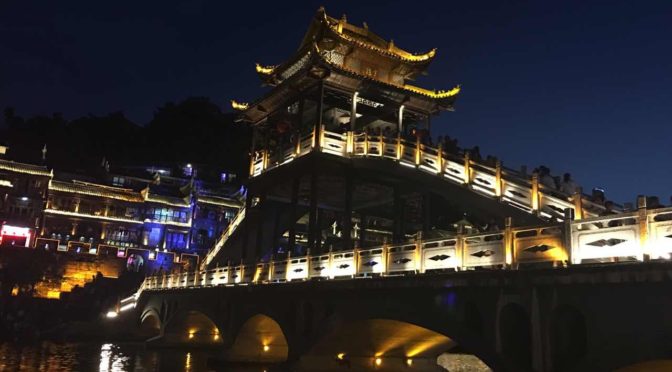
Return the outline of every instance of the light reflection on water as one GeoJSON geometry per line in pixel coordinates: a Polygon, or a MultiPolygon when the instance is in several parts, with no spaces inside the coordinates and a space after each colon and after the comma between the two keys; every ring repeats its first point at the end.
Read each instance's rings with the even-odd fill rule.
{"type": "MultiPolygon", "coordinates": [[[[6,343],[0,345],[0,372],[9,371],[43,371],[47,372],[58,371],[97,371],[101,372],[152,371],[184,371],[195,372],[214,371],[207,367],[208,353],[199,351],[187,351],[175,349],[162,350],[147,349],[141,344],[84,344],[44,342],[40,344],[22,347],[6,343]]],[[[260,367],[247,370],[260,372],[264,369],[260,367]]]]}

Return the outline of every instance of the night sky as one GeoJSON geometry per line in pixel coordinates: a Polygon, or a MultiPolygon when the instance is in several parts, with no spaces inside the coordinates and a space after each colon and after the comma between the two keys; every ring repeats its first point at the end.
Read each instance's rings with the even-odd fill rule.
{"type": "Polygon", "coordinates": [[[637,194],[658,195],[666,205],[672,192],[672,1],[375,1],[270,1],[182,1],[63,1],[3,1],[0,5],[0,107],[13,106],[21,116],[62,112],[68,120],[88,114],[101,115],[121,109],[135,123],[147,123],[158,105],[192,96],[208,96],[228,111],[230,98],[251,102],[264,91],[254,71],[254,62],[271,65],[281,63],[295,51],[319,5],[325,5],[328,14],[339,18],[344,12],[352,24],[367,22],[372,31],[414,53],[438,47],[438,53],[426,76],[415,84],[429,88],[448,89],[459,83],[463,88],[453,113],[445,113],[433,120],[434,131],[457,137],[463,146],[480,145],[482,155],[495,154],[509,167],[548,165],[555,175],[569,170],[586,191],[597,185],[607,189],[607,197],[618,202],[633,201],[637,194]]]}

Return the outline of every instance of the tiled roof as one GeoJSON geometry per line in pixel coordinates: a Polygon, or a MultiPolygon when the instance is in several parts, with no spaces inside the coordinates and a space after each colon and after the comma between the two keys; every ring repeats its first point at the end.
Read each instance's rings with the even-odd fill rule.
{"type": "Polygon", "coordinates": [[[7,160],[0,160],[0,170],[7,170],[12,172],[28,174],[50,177],[52,177],[53,173],[47,167],[15,162],[7,160]]]}
{"type": "Polygon", "coordinates": [[[49,186],[49,190],[71,193],[123,200],[131,202],[143,202],[144,200],[139,192],[137,192],[131,189],[120,188],[84,182],[80,182],[76,181],[72,183],[52,180],[49,186]]]}

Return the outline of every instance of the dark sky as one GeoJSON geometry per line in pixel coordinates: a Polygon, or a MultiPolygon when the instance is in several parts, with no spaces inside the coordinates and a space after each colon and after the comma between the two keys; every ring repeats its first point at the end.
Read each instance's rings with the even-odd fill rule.
{"type": "Polygon", "coordinates": [[[668,205],[672,187],[672,1],[350,1],[171,1],[68,1],[1,1],[0,6],[0,107],[14,106],[20,115],[60,112],[70,119],[90,113],[100,115],[121,109],[137,123],[146,123],[158,105],[196,95],[210,97],[227,111],[229,98],[251,101],[263,91],[254,70],[254,63],[279,64],[295,51],[318,5],[325,5],[329,14],[338,17],[345,12],[352,23],[367,22],[372,30],[410,51],[421,52],[437,46],[438,54],[428,73],[416,84],[430,88],[448,89],[459,83],[463,88],[454,113],[445,113],[433,121],[434,127],[459,139],[463,146],[480,145],[481,153],[497,155],[509,167],[548,165],[555,175],[569,170],[587,191],[594,186],[605,186],[608,197],[620,202],[632,201],[637,194],[657,195],[668,205]]]}

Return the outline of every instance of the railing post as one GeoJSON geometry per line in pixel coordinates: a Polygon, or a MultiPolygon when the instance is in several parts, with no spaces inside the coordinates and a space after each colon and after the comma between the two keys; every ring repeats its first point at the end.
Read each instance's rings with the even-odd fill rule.
{"type": "Polygon", "coordinates": [[[274,269],[274,262],[275,262],[274,258],[274,254],[271,254],[271,256],[269,262],[270,267],[269,265],[268,277],[268,281],[271,282],[273,277],[274,269]]]}
{"type": "Polygon", "coordinates": [[[416,273],[418,273],[423,274],[425,271],[424,266],[422,241],[423,235],[422,231],[418,231],[415,244],[416,246],[416,273]]]}
{"type": "Polygon", "coordinates": [[[328,255],[328,273],[329,273],[328,277],[329,279],[333,279],[334,278],[333,261],[333,246],[330,245],[329,248],[328,255]]]}
{"type": "MultiPolygon", "coordinates": [[[[354,269],[354,273],[351,277],[353,278],[359,274],[359,263],[360,259],[359,255],[360,251],[357,247],[355,247],[352,252],[353,252],[353,259],[354,269]]],[[[343,252],[347,252],[347,249],[346,251],[343,252]]]]}
{"type": "Polygon", "coordinates": [[[301,150],[301,143],[302,137],[301,139],[300,131],[296,138],[295,151],[295,157],[296,157],[300,156],[301,150]]]}
{"type": "Polygon", "coordinates": [[[367,156],[368,154],[369,141],[368,136],[368,134],[365,130],[364,132],[364,148],[363,152],[364,156],[367,156]]]}
{"type": "Polygon", "coordinates": [[[291,259],[291,251],[288,251],[287,254],[287,258],[285,272],[285,281],[288,282],[292,279],[290,277],[291,259]]]}
{"type": "Polygon", "coordinates": [[[539,177],[537,172],[534,172],[532,176],[531,193],[531,207],[533,211],[537,214],[539,213],[539,177]]]}
{"type": "Polygon", "coordinates": [[[583,217],[582,195],[582,191],[581,187],[578,187],[575,192],[572,196],[572,200],[574,205],[574,219],[577,220],[581,220],[583,217]]]}
{"type": "Polygon", "coordinates": [[[346,132],[346,154],[352,154],[354,151],[354,131],[350,130],[346,132]]]}
{"type": "Polygon", "coordinates": [[[385,145],[384,136],[381,134],[379,137],[379,153],[381,157],[383,157],[385,152],[385,145]]]}
{"type": "Polygon", "coordinates": [[[465,151],[464,156],[464,183],[468,185],[469,184],[471,183],[471,172],[470,159],[470,155],[469,151],[465,151]]]}
{"type": "Polygon", "coordinates": [[[567,264],[564,266],[568,266],[572,264],[573,260],[572,224],[576,217],[576,213],[575,209],[570,208],[566,208],[564,212],[564,219],[563,224],[564,232],[563,237],[564,247],[567,254],[567,264]]]}
{"type": "Polygon", "coordinates": [[[638,207],[639,226],[639,230],[640,246],[642,251],[641,256],[641,261],[649,261],[652,257],[648,240],[649,231],[648,230],[648,221],[647,208],[646,197],[640,194],[637,199],[638,207]]]}
{"type": "Polygon", "coordinates": [[[403,146],[401,142],[401,134],[399,133],[397,137],[396,156],[397,160],[399,160],[402,158],[403,150],[403,146]]]}
{"type": "Polygon", "coordinates": [[[416,137],[416,143],[415,158],[415,162],[416,166],[419,166],[421,162],[421,146],[420,137],[416,137]]]}
{"type": "Polygon", "coordinates": [[[382,249],[382,254],[381,252],[382,257],[382,261],[383,267],[381,275],[387,275],[388,271],[388,246],[387,241],[388,240],[384,239],[382,249]]]}
{"type": "Polygon", "coordinates": [[[250,158],[249,175],[251,178],[254,174],[254,166],[256,159],[256,152],[254,151],[252,151],[250,158]]]}
{"type": "Polygon", "coordinates": [[[496,160],[495,169],[495,196],[499,199],[501,199],[503,190],[503,181],[504,183],[502,176],[502,164],[500,160],[496,160]]]}
{"type": "Polygon", "coordinates": [[[442,145],[443,144],[439,143],[437,149],[437,174],[441,174],[443,170],[443,162],[442,145]]]}
{"type": "Polygon", "coordinates": [[[514,265],[515,260],[513,248],[513,240],[512,221],[512,217],[506,217],[505,222],[504,241],[505,259],[506,265],[511,268],[517,268],[515,264],[514,265]]]}
{"type": "Polygon", "coordinates": [[[458,228],[455,247],[456,253],[456,271],[464,270],[465,267],[464,262],[465,240],[464,235],[464,229],[462,225],[459,225],[458,228]]]}

